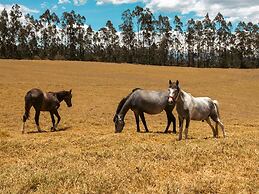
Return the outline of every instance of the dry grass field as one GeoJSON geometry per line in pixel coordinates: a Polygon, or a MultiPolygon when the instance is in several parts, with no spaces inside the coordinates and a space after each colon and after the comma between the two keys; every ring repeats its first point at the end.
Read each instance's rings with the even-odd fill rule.
{"type": "Polygon", "coordinates": [[[0,193],[134,193],[259,193],[259,70],[215,69],[202,69],[102,63],[53,61],[0,60],[0,193]],[[182,88],[196,96],[208,96],[219,101],[221,117],[226,129],[227,137],[222,139],[222,130],[219,131],[220,138],[214,140],[210,127],[204,122],[191,122],[189,132],[189,140],[177,141],[178,134],[163,134],[166,124],[166,116],[165,112],[154,116],[146,115],[147,123],[151,133],[137,133],[133,114],[130,110],[125,119],[126,125],[121,134],[114,134],[114,125],[112,120],[119,101],[135,87],[157,90],[167,90],[168,79],[179,79],[182,88]],[[34,110],[31,108],[31,118],[27,122],[26,133],[22,135],[20,130],[24,108],[24,96],[27,91],[35,86],[46,91],[55,91],[73,88],[73,108],[67,108],[63,102],[60,108],[61,121],[59,132],[50,132],[51,120],[48,112],[41,113],[40,120],[41,127],[48,132],[38,134],[34,122],[34,110]]]}

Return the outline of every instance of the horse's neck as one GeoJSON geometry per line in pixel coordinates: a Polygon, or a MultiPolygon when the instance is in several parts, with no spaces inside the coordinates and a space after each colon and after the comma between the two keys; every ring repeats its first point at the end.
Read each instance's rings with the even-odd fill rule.
{"type": "Polygon", "coordinates": [[[57,98],[59,102],[62,102],[63,101],[65,96],[63,92],[53,92],[57,98]]]}
{"type": "Polygon", "coordinates": [[[118,114],[120,116],[124,119],[124,118],[126,114],[130,108],[131,99],[130,98],[126,98],[128,99],[126,100],[118,114]]]}
{"type": "Polygon", "coordinates": [[[188,99],[188,96],[190,96],[188,93],[181,89],[180,90],[180,91],[177,101],[178,104],[183,104],[185,101],[187,97],[188,99]]]}

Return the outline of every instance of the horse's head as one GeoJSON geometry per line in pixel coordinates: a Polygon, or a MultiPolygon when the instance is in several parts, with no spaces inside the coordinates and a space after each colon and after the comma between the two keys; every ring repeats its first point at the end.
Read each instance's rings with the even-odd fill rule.
{"type": "Polygon", "coordinates": [[[65,101],[68,107],[72,107],[72,100],[71,102],[72,96],[72,88],[70,91],[66,91],[66,93],[64,97],[64,101],[65,101]]]}
{"type": "Polygon", "coordinates": [[[176,82],[171,82],[173,81],[169,80],[168,97],[168,101],[171,105],[172,104],[176,102],[180,92],[179,82],[177,79],[176,82]]]}
{"type": "Polygon", "coordinates": [[[113,119],[113,120],[115,124],[115,133],[119,133],[123,130],[125,123],[123,119],[120,115],[116,114],[113,119]]]}

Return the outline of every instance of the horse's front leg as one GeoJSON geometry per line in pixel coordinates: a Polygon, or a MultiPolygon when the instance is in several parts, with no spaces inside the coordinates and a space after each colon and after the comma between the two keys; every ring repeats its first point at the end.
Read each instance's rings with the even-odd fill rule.
{"type": "Polygon", "coordinates": [[[146,132],[150,132],[149,131],[147,127],[146,121],[145,120],[144,113],[142,112],[140,113],[140,117],[141,119],[143,124],[146,131],[146,132]]]}
{"type": "Polygon", "coordinates": [[[173,123],[173,133],[176,134],[176,119],[174,115],[173,115],[171,111],[171,120],[173,123]]]}
{"type": "Polygon", "coordinates": [[[57,118],[58,119],[56,125],[55,124],[55,129],[57,129],[59,123],[61,119],[61,118],[57,110],[56,110],[53,112],[54,114],[57,118]]]}
{"type": "Polygon", "coordinates": [[[136,123],[137,128],[137,132],[140,132],[139,121],[139,114],[136,112],[134,112],[136,123]]]}
{"type": "Polygon", "coordinates": [[[166,110],[167,120],[167,125],[165,130],[164,133],[167,133],[171,123],[170,112],[169,110],[166,110]]]}
{"type": "Polygon", "coordinates": [[[190,117],[187,117],[186,120],[185,133],[185,139],[188,139],[188,130],[190,122],[190,117]]]}
{"type": "Polygon", "coordinates": [[[40,111],[38,110],[36,110],[35,115],[35,121],[37,128],[38,132],[39,132],[43,131],[40,129],[39,122],[40,111]]]}
{"type": "Polygon", "coordinates": [[[51,127],[51,131],[55,131],[56,130],[55,121],[54,114],[51,110],[50,114],[52,122],[53,127],[51,127]]]}
{"type": "Polygon", "coordinates": [[[182,138],[183,125],[184,119],[182,117],[178,116],[179,122],[179,136],[178,140],[181,140],[182,138]]]}

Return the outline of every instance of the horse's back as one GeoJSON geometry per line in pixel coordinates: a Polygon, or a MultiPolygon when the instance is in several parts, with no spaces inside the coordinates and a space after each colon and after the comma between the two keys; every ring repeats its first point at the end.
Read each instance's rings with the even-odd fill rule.
{"type": "Polygon", "coordinates": [[[214,113],[214,104],[212,99],[208,97],[195,97],[193,103],[194,101],[193,111],[192,109],[191,118],[194,120],[206,120],[210,115],[214,113]]]}
{"type": "Polygon", "coordinates": [[[43,91],[37,88],[35,88],[31,89],[31,90],[27,92],[26,96],[30,95],[32,98],[37,98],[41,96],[42,98],[44,94],[43,91]]]}
{"type": "Polygon", "coordinates": [[[167,105],[167,96],[165,92],[154,91],[150,90],[137,90],[131,95],[131,99],[133,108],[137,109],[144,112],[151,114],[157,114],[163,111],[164,110],[166,105],[167,105]]]}

